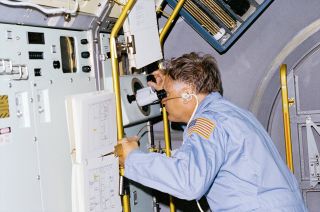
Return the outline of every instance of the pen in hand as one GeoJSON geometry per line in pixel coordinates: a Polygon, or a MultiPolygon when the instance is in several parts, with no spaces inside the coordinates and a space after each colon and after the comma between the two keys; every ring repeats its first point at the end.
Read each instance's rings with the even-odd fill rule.
{"type": "Polygon", "coordinates": [[[108,156],[114,154],[114,157],[121,157],[123,152],[121,151],[123,151],[122,146],[122,144],[116,144],[118,145],[114,146],[114,151],[101,155],[100,158],[108,156]]]}

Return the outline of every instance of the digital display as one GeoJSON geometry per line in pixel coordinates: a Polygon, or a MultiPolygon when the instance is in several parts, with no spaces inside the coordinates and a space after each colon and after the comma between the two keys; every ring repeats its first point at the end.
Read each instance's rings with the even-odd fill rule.
{"type": "Polygon", "coordinates": [[[45,44],[44,33],[34,32],[28,32],[28,43],[31,44],[45,44]]]}

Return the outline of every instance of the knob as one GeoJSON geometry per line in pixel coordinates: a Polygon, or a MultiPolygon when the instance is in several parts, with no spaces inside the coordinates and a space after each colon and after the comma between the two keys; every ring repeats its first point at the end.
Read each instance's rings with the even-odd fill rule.
{"type": "Polygon", "coordinates": [[[91,71],[91,67],[89,66],[83,66],[82,69],[83,72],[87,73],[91,71]]]}
{"type": "Polygon", "coordinates": [[[152,81],[152,82],[156,82],[156,80],[154,76],[155,75],[149,74],[151,75],[147,75],[146,80],[147,78],[147,82],[152,81]]]}
{"type": "Polygon", "coordinates": [[[136,100],[136,96],[134,95],[127,95],[128,102],[131,104],[132,102],[136,100]]]}
{"type": "Polygon", "coordinates": [[[88,44],[88,40],[86,39],[81,39],[81,41],[80,41],[82,45],[84,45],[88,44]]]}
{"type": "Polygon", "coordinates": [[[59,69],[61,67],[60,62],[61,61],[53,61],[53,65],[54,69],[59,69]]]}
{"type": "Polygon", "coordinates": [[[90,53],[87,51],[83,52],[81,54],[82,59],[83,58],[89,58],[90,57],[90,53]]]}

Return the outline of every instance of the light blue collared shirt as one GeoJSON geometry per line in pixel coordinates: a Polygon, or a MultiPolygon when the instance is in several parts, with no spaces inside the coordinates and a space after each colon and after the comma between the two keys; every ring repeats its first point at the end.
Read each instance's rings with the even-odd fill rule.
{"type": "Polygon", "coordinates": [[[200,104],[192,120],[207,120],[213,124],[213,128],[204,129],[204,133],[200,131],[192,130],[190,126],[185,129],[183,137],[184,143],[174,154],[171,159],[160,153],[146,153],[136,150],[130,153],[125,162],[125,177],[147,186],[186,200],[200,199],[204,194],[212,211],[232,211],[236,212],[247,211],[261,211],[302,212],[307,211],[302,200],[298,185],[294,175],[290,172],[280,156],[270,137],[261,125],[251,113],[240,108],[226,100],[217,92],[209,94],[200,104]]]}

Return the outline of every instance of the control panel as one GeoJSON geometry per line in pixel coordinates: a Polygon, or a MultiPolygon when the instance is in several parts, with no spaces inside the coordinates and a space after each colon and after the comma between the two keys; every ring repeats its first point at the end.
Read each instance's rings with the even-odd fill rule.
{"type": "Polygon", "coordinates": [[[0,74],[2,79],[8,79],[23,80],[30,79],[32,80],[41,76],[47,78],[57,77],[61,79],[64,73],[69,73],[84,72],[86,75],[92,71],[93,58],[91,52],[91,45],[89,45],[88,41],[90,34],[83,31],[72,31],[31,27],[22,26],[17,28],[13,25],[0,24],[0,29],[2,33],[0,37],[1,49],[4,50],[0,52],[0,74]]]}
{"type": "Polygon", "coordinates": [[[71,179],[72,171],[69,140],[68,136],[65,103],[65,97],[69,95],[97,90],[94,75],[92,43],[91,33],[86,31],[79,31],[22,26],[7,24],[0,24],[0,154],[0,183],[1,193],[5,194],[0,196],[0,211],[72,211],[71,194],[71,179]]]}

